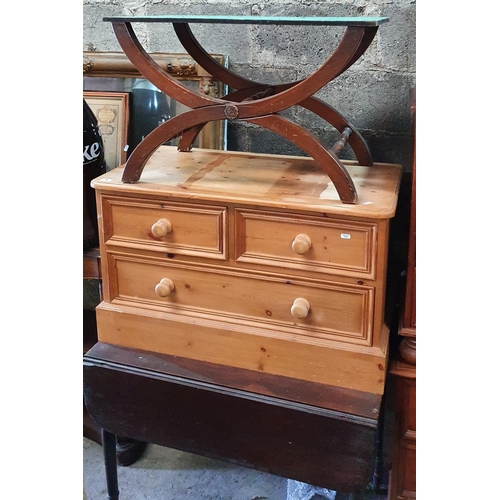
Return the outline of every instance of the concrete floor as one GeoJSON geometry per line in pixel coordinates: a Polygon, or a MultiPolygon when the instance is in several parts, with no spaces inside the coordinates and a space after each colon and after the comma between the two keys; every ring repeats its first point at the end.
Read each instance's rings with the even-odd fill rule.
{"type": "MultiPolygon", "coordinates": [[[[349,500],[350,496],[326,490],[313,489],[307,485],[276,476],[156,445],[148,445],[144,454],[136,463],[127,467],[119,467],[118,476],[120,500],[334,500],[349,500]]],[[[83,460],[84,492],[87,500],[106,500],[107,494],[102,447],[87,438],[83,438],[83,460]]],[[[376,495],[370,493],[355,499],[372,500],[386,500],[386,495],[376,495]]]]}

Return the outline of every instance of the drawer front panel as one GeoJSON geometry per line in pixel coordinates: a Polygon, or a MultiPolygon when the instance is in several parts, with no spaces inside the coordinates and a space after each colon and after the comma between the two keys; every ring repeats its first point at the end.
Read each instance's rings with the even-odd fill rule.
{"type": "Polygon", "coordinates": [[[220,259],[227,259],[227,245],[226,241],[227,227],[227,210],[223,207],[219,207],[191,204],[187,205],[168,202],[155,202],[125,199],[114,197],[103,197],[102,206],[104,220],[109,221],[105,225],[105,241],[114,245],[135,249],[139,249],[184,255],[189,255],[220,259]]]}
{"type": "Polygon", "coordinates": [[[238,261],[242,262],[316,271],[375,280],[376,224],[353,222],[310,217],[297,217],[290,215],[281,215],[265,212],[237,209],[235,214],[236,226],[236,256],[238,261]]]}
{"type": "Polygon", "coordinates": [[[109,256],[110,278],[114,292],[111,302],[118,302],[139,307],[150,307],[177,313],[191,315],[195,318],[202,313],[218,320],[234,322],[249,321],[257,327],[296,334],[318,340],[331,339],[371,346],[374,291],[371,287],[326,283],[310,283],[299,280],[252,274],[211,267],[205,267],[173,262],[152,262],[131,256],[115,254],[109,256]],[[158,296],[157,291],[163,292],[169,279],[174,287],[167,297],[158,296]],[[303,299],[307,300],[308,307],[304,304],[303,299]]]}

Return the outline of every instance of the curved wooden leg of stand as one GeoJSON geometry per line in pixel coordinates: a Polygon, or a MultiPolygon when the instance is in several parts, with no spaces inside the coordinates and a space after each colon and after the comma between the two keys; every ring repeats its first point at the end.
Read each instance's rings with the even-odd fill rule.
{"type": "MultiPolygon", "coordinates": [[[[293,83],[275,87],[276,92],[271,95],[249,103],[244,103],[240,111],[240,118],[250,118],[278,112],[286,109],[314,94],[328,83],[336,78],[341,74],[360,57],[377,31],[377,27],[348,26],[335,50],[319,68],[304,79],[293,83]]],[[[179,39],[194,60],[212,74],[212,76],[233,88],[240,89],[250,87],[262,86],[262,84],[240,77],[219,64],[215,64],[210,56],[195,39],[187,23],[172,23],[179,39]]]]}
{"type": "MultiPolygon", "coordinates": [[[[271,91],[271,95],[279,93],[292,87],[302,82],[302,79],[295,82],[276,85],[269,85],[244,78],[232,72],[213,59],[210,55],[200,44],[193,34],[188,24],[174,24],[174,29],[180,42],[197,63],[217,79],[229,86],[237,90],[227,95],[224,99],[237,102],[259,98],[259,94],[263,94],[267,91],[271,91]]],[[[359,163],[363,165],[370,166],[373,162],[368,146],[359,132],[335,109],[317,98],[310,97],[298,104],[316,114],[326,121],[340,132],[347,127],[351,128],[352,134],[349,142],[359,163]]],[[[377,32],[378,27],[371,27],[364,30],[359,44],[350,57],[345,59],[345,63],[335,77],[337,77],[344,72],[361,57],[373,40],[377,32]]]]}
{"type": "MultiPolygon", "coordinates": [[[[216,79],[234,89],[241,89],[252,88],[266,85],[240,76],[223,66],[212,58],[208,52],[204,49],[193,34],[189,24],[185,23],[173,23],[173,27],[178,39],[185,49],[198,64],[216,79]]],[[[357,46],[344,61],[343,65],[333,77],[334,79],[344,72],[362,56],[373,40],[379,27],[365,27],[362,33],[362,37],[357,46]]],[[[302,82],[304,80],[299,80],[294,82],[273,86],[278,93],[289,88],[302,82]]],[[[344,43],[346,38],[357,36],[356,30],[346,30],[345,35],[340,43],[344,43]]]]}
{"type": "MultiPolygon", "coordinates": [[[[177,37],[181,44],[189,55],[206,71],[214,78],[225,84],[230,88],[239,90],[249,88],[270,86],[243,77],[228,69],[212,58],[210,54],[203,48],[194,35],[188,23],[173,23],[173,27],[177,37]]],[[[279,88],[282,90],[298,83],[298,81],[292,83],[280,85],[279,88]]]]}
{"type": "MultiPolygon", "coordinates": [[[[312,112],[324,120],[341,133],[346,127],[350,128],[351,132],[348,142],[354,153],[359,164],[365,166],[373,166],[373,160],[368,145],[358,130],[337,110],[320,99],[313,97],[309,97],[297,105],[312,112]]],[[[249,99],[256,95],[269,91],[271,87],[262,86],[262,87],[245,88],[231,93],[223,98],[233,102],[240,102],[249,99]]],[[[190,151],[196,138],[206,123],[184,133],[178,147],[179,151],[190,151]]]]}
{"type": "MultiPolygon", "coordinates": [[[[245,118],[246,121],[260,125],[273,131],[295,144],[315,159],[333,182],[343,203],[357,203],[357,193],[353,182],[345,168],[334,153],[326,149],[315,137],[300,126],[278,115],[269,115],[253,118],[245,118]]],[[[134,183],[138,181],[147,161],[156,150],[164,143],[182,134],[210,121],[225,119],[226,104],[192,110],[172,118],[151,132],[135,149],[126,163],[122,177],[122,181],[128,183],[134,183]]]]}
{"type": "Polygon", "coordinates": [[[361,57],[370,45],[374,38],[378,30],[378,27],[366,27],[364,31],[363,38],[357,49],[350,59],[342,69],[342,73],[346,71],[350,67],[361,57]]]}
{"type": "MultiPolygon", "coordinates": [[[[367,166],[373,165],[373,160],[368,145],[362,136],[352,124],[337,110],[323,101],[315,97],[309,97],[296,105],[312,112],[324,120],[341,133],[347,127],[351,129],[351,134],[348,142],[352,149],[360,165],[367,166]]],[[[227,99],[235,102],[239,102],[259,93],[264,91],[265,87],[257,87],[253,88],[248,88],[233,92],[226,96],[227,99]]]]}
{"type": "Polygon", "coordinates": [[[162,91],[178,101],[193,109],[169,120],[150,133],[134,150],[126,163],[121,182],[134,183],[138,181],[147,161],[162,144],[178,136],[182,136],[178,149],[182,151],[189,151],[201,128],[210,121],[236,118],[259,124],[276,132],[292,142],[316,159],[335,185],[343,203],[357,203],[357,193],[349,175],[335,154],[338,150],[327,150],[310,134],[301,127],[275,114],[299,103],[335,124],[342,135],[342,144],[346,145],[351,133],[353,137],[352,144],[361,164],[371,164],[371,158],[367,147],[361,137],[342,115],[324,103],[311,97],[317,91],[342,73],[362,55],[375,35],[377,28],[348,26],[337,47],[324,64],[305,79],[281,86],[267,87],[240,77],[217,63],[209,55],[199,44],[186,23],[174,23],[174,28],[181,41],[195,60],[223,82],[246,91],[238,95],[242,99],[237,107],[229,97],[223,100],[203,97],[186,89],[155,63],[142,47],[129,22],[117,22],[112,24],[120,45],[136,68],[162,91]]]}
{"type": "Polygon", "coordinates": [[[104,457],[105,470],[108,494],[108,500],[118,500],[119,496],[117,468],[116,449],[116,436],[102,428],[102,442],[104,457]]]}
{"type": "Polygon", "coordinates": [[[348,126],[352,131],[348,142],[355,154],[359,165],[369,166],[373,165],[373,160],[370,151],[366,142],[359,132],[348,121],[342,114],[329,105],[317,98],[313,97],[309,97],[300,103],[298,105],[312,112],[326,121],[340,132],[348,126]]]}
{"type": "Polygon", "coordinates": [[[189,152],[192,148],[196,139],[206,124],[206,123],[196,126],[184,132],[180,138],[178,146],[178,150],[184,152],[189,152]]]}
{"type": "MultiPolygon", "coordinates": [[[[265,92],[269,90],[270,86],[259,86],[257,87],[251,87],[232,92],[226,95],[223,99],[232,102],[241,102],[247,99],[250,99],[257,94],[265,92]]],[[[203,128],[208,123],[204,123],[185,131],[179,141],[178,150],[184,152],[190,152],[196,139],[203,128]]]]}
{"type": "Polygon", "coordinates": [[[245,120],[260,125],[280,135],[295,144],[317,161],[319,165],[325,172],[332,181],[337,191],[342,202],[352,204],[357,203],[358,198],[355,186],[349,174],[343,165],[334,153],[326,148],[311,134],[303,128],[287,119],[278,115],[269,115],[245,120]]]}
{"type": "Polygon", "coordinates": [[[181,135],[199,125],[203,125],[210,121],[220,120],[226,118],[224,111],[227,105],[216,105],[188,111],[172,118],[155,129],[143,139],[134,150],[127,161],[122,176],[122,182],[129,183],[136,183],[140,178],[142,172],[147,161],[160,146],[166,142],[181,135]]]}
{"type": "Polygon", "coordinates": [[[170,75],[154,61],[152,57],[145,51],[137,37],[130,23],[126,22],[116,22],[112,24],[117,39],[122,49],[134,66],[148,81],[152,83],[162,92],[179,102],[190,108],[195,108],[210,105],[218,102],[218,100],[192,91],[188,88],[180,83],[176,78],[170,75]]]}

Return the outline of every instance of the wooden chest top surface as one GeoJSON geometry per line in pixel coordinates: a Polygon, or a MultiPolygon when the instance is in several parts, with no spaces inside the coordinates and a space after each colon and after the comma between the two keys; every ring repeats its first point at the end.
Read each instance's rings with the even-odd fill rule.
{"type": "Polygon", "coordinates": [[[392,218],[395,214],[402,169],[400,165],[377,163],[370,167],[360,166],[357,162],[343,161],[357,189],[359,200],[357,204],[342,203],[332,182],[312,158],[306,157],[249,153],[200,149],[194,149],[190,152],[179,152],[176,147],[162,146],[153,155],[148,162],[139,181],[134,184],[122,183],[123,166],[114,169],[95,179],[91,184],[97,191],[136,196],[170,196],[181,199],[218,201],[239,204],[257,204],[263,207],[292,210],[304,210],[342,216],[381,219],[392,218]]]}

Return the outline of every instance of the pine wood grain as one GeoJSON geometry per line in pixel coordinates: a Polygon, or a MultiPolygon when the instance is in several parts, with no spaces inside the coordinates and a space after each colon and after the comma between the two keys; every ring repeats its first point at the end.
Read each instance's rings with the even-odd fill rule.
{"type": "Polygon", "coordinates": [[[395,213],[402,167],[383,163],[364,168],[353,162],[347,164],[360,197],[359,205],[342,204],[331,181],[311,158],[205,150],[182,153],[171,147],[161,147],[150,159],[137,184],[122,183],[122,168],[115,169],[92,181],[97,194],[103,279],[103,301],[97,309],[99,342],[163,354],[275,376],[379,395],[383,394],[387,367],[388,333],[385,303],[389,224],[395,213]],[[168,226],[168,231],[156,231],[168,226]]]}

